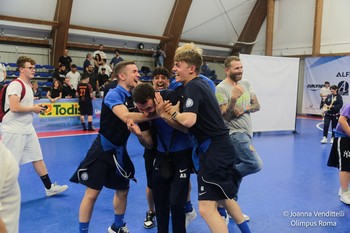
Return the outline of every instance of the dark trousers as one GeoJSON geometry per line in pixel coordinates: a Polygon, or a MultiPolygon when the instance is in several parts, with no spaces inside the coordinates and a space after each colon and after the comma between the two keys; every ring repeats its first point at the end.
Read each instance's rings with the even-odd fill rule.
{"type": "Polygon", "coordinates": [[[186,202],[188,193],[190,174],[192,170],[192,158],[191,160],[192,149],[188,150],[172,153],[172,164],[174,171],[173,175],[170,179],[166,180],[163,179],[160,174],[160,169],[158,165],[164,154],[158,152],[156,156],[155,169],[153,169],[152,180],[153,184],[152,185],[153,196],[155,204],[158,233],[169,233],[169,212],[171,211],[173,233],[186,233],[185,224],[185,215],[184,206],[186,202]]]}
{"type": "Polygon", "coordinates": [[[323,135],[325,137],[327,137],[329,127],[330,123],[331,121],[332,123],[332,137],[334,137],[334,134],[333,129],[336,128],[338,122],[339,116],[340,115],[335,115],[325,114],[324,118],[324,122],[323,135]]]}

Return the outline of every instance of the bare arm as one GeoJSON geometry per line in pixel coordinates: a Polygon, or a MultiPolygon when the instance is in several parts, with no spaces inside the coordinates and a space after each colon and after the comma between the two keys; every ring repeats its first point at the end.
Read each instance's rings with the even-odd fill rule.
{"type": "Polygon", "coordinates": [[[6,227],[4,223],[0,217],[0,233],[7,233],[6,227]]]}
{"type": "Polygon", "coordinates": [[[39,114],[37,113],[41,113],[40,112],[45,110],[43,107],[38,104],[34,105],[29,107],[30,106],[24,106],[21,104],[20,103],[20,97],[16,95],[10,95],[9,97],[10,111],[15,113],[22,112],[33,112],[39,114]]]}
{"type": "Polygon", "coordinates": [[[152,137],[151,130],[141,131],[138,125],[133,122],[133,120],[129,119],[127,121],[127,126],[131,133],[135,134],[138,138],[139,141],[145,148],[152,149],[153,145],[154,145],[152,137]]]}
{"type": "Polygon", "coordinates": [[[257,98],[255,94],[254,93],[251,97],[251,105],[247,106],[246,107],[246,112],[255,112],[260,110],[260,105],[257,98]]]}
{"type": "Polygon", "coordinates": [[[117,105],[112,108],[113,113],[117,116],[125,123],[127,123],[127,120],[130,119],[134,121],[136,123],[144,122],[150,120],[149,118],[145,117],[142,113],[134,112],[129,112],[126,106],[122,104],[118,105],[117,105]]]}
{"type": "Polygon", "coordinates": [[[339,121],[338,121],[341,126],[347,135],[350,137],[350,127],[347,121],[348,119],[348,118],[344,116],[340,116],[339,119],[339,121]]]}

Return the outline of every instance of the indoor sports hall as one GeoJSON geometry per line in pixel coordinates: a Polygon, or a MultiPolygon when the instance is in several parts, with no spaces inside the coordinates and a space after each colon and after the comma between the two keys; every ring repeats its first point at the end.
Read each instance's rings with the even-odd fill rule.
{"type": "MultiPolygon", "coordinates": [[[[28,91],[33,87],[34,104],[47,107],[37,114],[33,113],[33,123],[52,182],[70,186],[65,192],[50,197],[46,196],[42,181],[30,162],[19,166],[20,206],[19,231],[10,233],[75,233],[83,229],[79,224],[79,207],[85,192],[85,186],[68,181],[84,158],[98,134],[106,84],[117,80],[112,71],[121,60],[135,62],[135,82],[152,83],[153,71],[158,67],[168,68],[172,79],[178,75],[174,70],[174,58],[178,47],[193,43],[202,49],[203,66],[194,70],[213,82],[213,86],[232,76],[224,62],[228,57],[237,56],[242,64],[240,76],[251,84],[248,94],[255,93],[260,105],[260,110],[251,113],[253,150],[257,151],[263,162],[262,170],[243,178],[238,195],[238,201],[243,213],[250,217],[248,225],[252,233],[350,233],[350,205],[341,200],[339,169],[327,166],[333,140],[332,127],[324,130],[329,121],[325,119],[325,115],[341,97],[343,106],[350,104],[350,59],[349,0],[120,0],[0,0],[0,87],[7,85],[21,76],[23,70],[30,71],[32,76],[28,80],[28,91]],[[89,76],[88,86],[92,88],[92,121],[90,125],[86,122],[89,130],[84,131],[80,122],[79,93],[74,91],[62,97],[51,97],[55,86],[77,87],[83,75],[89,76]],[[22,56],[32,58],[36,64],[19,67],[16,60],[22,56]],[[336,88],[339,99],[333,97],[331,86],[336,88]],[[332,100],[325,105],[327,98],[332,100]]],[[[146,175],[143,155],[144,149],[135,135],[131,134],[127,141],[127,150],[135,166],[137,182],[131,181],[125,217],[127,227],[131,233],[157,233],[157,227],[145,230],[144,223],[148,207],[146,197],[146,175]]],[[[104,187],[94,207],[89,228],[89,233],[104,233],[115,221],[112,201],[114,191],[104,187]]],[[[191,174],[191,200],[198,216],[187,228],[187,233],[211,232],[208,226],[199,213],[197,175],[191,174]]],[[[229,232],[242,232],[231,218],[228,225],[229,232]]],[[[2,217],[2,185],[0,176],[0,221],[2,217]]],[[[0,140],[4,141],[1,130],[4,123],[0,123],[0,140]]],[[[343,189],[350,201],[350,190],[343,189]]],[[[345,157],[350,158],[349,151],[345,151],[345,157]]],[[[339,110],[331,117],[339,117],[339,110]]],[[[170,224],[169,232],[173,233],[170,224]]]]}

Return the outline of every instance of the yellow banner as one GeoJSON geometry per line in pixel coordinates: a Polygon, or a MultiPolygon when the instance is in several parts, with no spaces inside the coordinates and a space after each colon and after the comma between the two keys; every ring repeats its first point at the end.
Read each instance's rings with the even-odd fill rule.
{"type": "Polygon", "coordinates": [[[39,114],[40,119],[41,118],[52,117],[61,117],[70,116],[68,117],[75,116],[80,116],[79,108],[79,104],[75,102],[60,102],[56,103],[40,103],[43,105],[48,107],[44,112],[39,114]]]}

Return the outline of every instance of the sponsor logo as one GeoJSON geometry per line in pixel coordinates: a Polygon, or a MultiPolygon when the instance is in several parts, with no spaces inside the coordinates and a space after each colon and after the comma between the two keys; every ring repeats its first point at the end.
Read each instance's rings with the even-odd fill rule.
{"type": "Polygon", "coordinates": [[[87,172],[83,172],[82,174],[81,172],[80,178],[85,181],[88,180],[88,176],[87,172]]]}
{"type": "Polygon", "coordinates": [[[187,174],[185,173],[180,173],[180,178],[187,178],[187,174]]]}
{"type": "Polygon", "coordinates": [[[189,108],[193,106],[193,100],[190,98],[189,97],[186,101],[185,105],[188,109],[189,108]]]}
{"type": "Polygon", "coordinates": [[[340,94],[344,96],[348,96],[349,94],[349,83],[345,81],[342,81],[338,83],[338,90],[340,94]]]}
{"type": "Polygon", "coordinates": [[[349,71],[347,72],[338,72],[336,76],[337,77],[350,77],[350,72],[349,71]]]}
{"type": "Polygon", "coordinates": [[[44,103],[44,106],[45,104],[48,108],[43,112],[39,114],[40,118],[50,117],[75,116],[80,116],[79,107],[78,103],[54,103],[52,104],[48,103],[44,103]]]}
{"type": "Polygon", "coordinates": [[[205,192],[201,192],[200,191],[199,196],[201,196],[205,194],[207,193],[205,192]]]}
{"type": "Polygon", "coordinates": [[[182,173],[188,170],[187,168],[182,170],[181,168],[179,171],[181,173],[182,173]]]}
{"type": "Polygon", "coordinates": [[[316,91],[322,88],[323,86],[324,88],[324,84],[308,84],[307,87],[308,90],[312,91],[316,91]]]}

